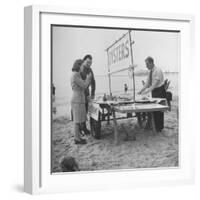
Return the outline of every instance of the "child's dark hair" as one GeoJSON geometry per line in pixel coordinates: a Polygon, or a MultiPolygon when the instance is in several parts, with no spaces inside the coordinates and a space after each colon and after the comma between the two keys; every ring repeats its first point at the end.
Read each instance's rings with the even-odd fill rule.
{"type": "Polygon", "coordinates": [[[79,171],[79,168],[77,163],[75,159],[76,158],[74,158],[70,156],[68,157],[62,157],[59,162],[61,170],[63,171],[61,172],[68,172],[79,171]]]}

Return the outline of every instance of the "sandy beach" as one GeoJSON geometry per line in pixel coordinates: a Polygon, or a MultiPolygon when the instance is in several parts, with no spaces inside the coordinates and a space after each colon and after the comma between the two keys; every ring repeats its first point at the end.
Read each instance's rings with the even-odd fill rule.
{"type": "Polygon", "coordinates": [[[113,121],[108,126],[107,122],[103,122],[101,131],[102,137],[100,140],[94,139],[91,135],[87,136],[84,136],[88,143],[84,145],[75,145],[74,143],[73,124],[69,117],[59,117],[53,120],[52,125],[52,172],[60,172],[59,161],[62,156],[71,156],[75,158],[81,171],[107,170],[128,169],[151,168],[174,167],[178,167],[179,150],[178,139],[178,118],[177,120],[178,100],[177,96],[173,98],[171,111],[165,112],[165,129],[160,133],[155,134],[150,130],[143,130],[138,127],[136,118],[132,118],[124,120],[118,120],[118,129],[120,133],[119,138],[119,145],[114,144],[114,134],[113,121]],[[125,135],[123,127],[129,130],[129,134],[133,133],[136,137],[135,141],[131,140],[125,141],[125,135]]]}

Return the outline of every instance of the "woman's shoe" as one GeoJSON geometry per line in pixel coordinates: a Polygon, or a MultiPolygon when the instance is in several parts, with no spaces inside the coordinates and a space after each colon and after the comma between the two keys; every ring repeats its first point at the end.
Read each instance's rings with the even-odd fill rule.
{"type": "Polygon", "coordinates": [[[80,139],[78,140],[76,139],[74,140],[75,144],[86,144],[87,143],[85,139],[80,139]]]}

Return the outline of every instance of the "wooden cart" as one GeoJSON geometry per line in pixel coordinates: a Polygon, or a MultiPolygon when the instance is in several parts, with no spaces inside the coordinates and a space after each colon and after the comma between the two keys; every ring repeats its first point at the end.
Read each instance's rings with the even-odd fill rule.
{"type": "MultiPolygon", "coordinates": [[[[136,117],[137,119],[138,124],[140,128],[144,128],[142,124],[148,123],[148,120],[151,120],[150,122],[152,127],[153,132],[156,132],[154,119],[153,116],[153,112],[156,111],[161,111],[163,112],[169,110],[166,99],[156,98],[152,98],[151,101],[136,101],[135,103],[131,102],[104,101],[96,101],[90,102],[90,111],[92,106],[96,109],[93,109],[93,113],[89,112],[90,120],[91,131],[93,136],[98,139],[102,138],[101,137],[101,125],[103,121],[107,121],[108,125],[111,121],[113,121],[114,129],[114,139],[115,143],[118,143],[119,134],[117,126],[117,121],[120,120],[125,119],[132,118],[136,117]],[[121,113],[125,114],[125,117],[116,117],[116,113],[121,113]],[[147,113],[149,113],[151,117],[149,119],[147,113]]],[[[127,134],[127,130],[124,130],[126,134],[127,134]]]]}

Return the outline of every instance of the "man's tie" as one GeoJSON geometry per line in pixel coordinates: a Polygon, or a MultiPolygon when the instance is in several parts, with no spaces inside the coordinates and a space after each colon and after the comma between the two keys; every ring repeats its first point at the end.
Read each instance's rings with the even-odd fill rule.
{"type": "Polygon", "coordinates": [[[149,80],[149,84],[151,87],[152,83],[152,75],[153,71],[151,70],[150,69],[149,80]]]}

